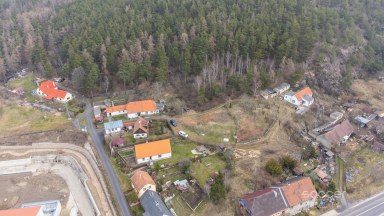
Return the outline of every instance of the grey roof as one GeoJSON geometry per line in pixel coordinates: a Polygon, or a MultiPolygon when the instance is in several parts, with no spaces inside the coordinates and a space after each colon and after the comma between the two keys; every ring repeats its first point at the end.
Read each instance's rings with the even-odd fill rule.
{"type": "Polygon", "coordinates": [[[123,128],[123,121],[121,120],[117,121],[108,122],[104,123],[104,128],[105,130],[109,130],[119,128],[123,128]]]}
{"type": "Polygon", "coordinates": [[[286,200],[280,188],[268,188],[266,189],[260,190],[248,195],[244,196],[241,200],[249,209],[251,211],[251,215],[254,216],[267,216],[272,215],[278,212],[280,212],[288,208],[288,205],[286,200]]]}
{"type": "Polygon", "coordinates": [[[160,197],[157,192],[151,191],[152,190],[147,190],[140,198],[140,202],[142,206],[145,211],[143,215],[146,216],[173,216],[173,215],[169,210],[160,197]]]}
{"type": "Polygon", "coordinates": [[[295,93],[296,92],[290,91],[285,94],[291,96],[295,95],[295,93]]]}
{"type": "Polygon", "coordinates": [[[302,98],[303,100],[308,101],[313,101],[314,99],[312,96],[308,95],[304,95],[302,98]]]}
{"type": "Polygon", "coordinates": [[[275,88],[274,89],[275,91],[280,90],[289,89],[290,88],[290,84],[286,83],[283,83],[281,84],[275,88]]]}
{"type": "Polygon", "coordinates": [[[335,119],[339,119],[343,117],[343,113],[339,112],[334,112],[330,114],[330,118],[335,119]]]}
{"type": "Polygon", "coordinates": [[[370,120],[365,118],[361,116],[357,116],[356,118],[355,116],[355,120],[360,123],[364,124],[368,124],[370,121],[370,120]]]}
{"type": "Polygon", "coordinates": [[[99,106],[94,106],[93,111],[94,111],[94,115],[97,116],[101,115],[101,110],[99,106]]]}

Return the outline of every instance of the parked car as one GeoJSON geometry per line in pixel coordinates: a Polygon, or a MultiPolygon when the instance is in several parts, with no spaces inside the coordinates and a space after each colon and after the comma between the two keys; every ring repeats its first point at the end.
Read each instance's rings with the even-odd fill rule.
{"type": "Polygon", "coordinates": [[[66,79],[64,78],[54,78],[54,81],[60,83],[64,81],[66,79]]]}
{"type": "Polygon", "coordinates": [[[170,124],[174,127],[178,126],[177,125],[176,121],[172,119],[172,120],[169,121],[170,124]]]}
{"type": "Polygon", "coordinates": [[[185,138],[189,137],[188,136],[188,134],[187,133],[183,131],[179,131],[179,135],[185,138]]]}

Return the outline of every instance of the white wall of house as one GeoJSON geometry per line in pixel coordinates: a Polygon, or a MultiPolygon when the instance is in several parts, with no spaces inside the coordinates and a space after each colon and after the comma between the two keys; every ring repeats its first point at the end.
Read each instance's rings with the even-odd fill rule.
{"type": "Polygon", "coordinates": [[[111,113],[107,113],[108,116],[115,116],[122,115],[127,113],[127,110],[123,110],[121,111],[116,111],[111,113]]]}
{"type": "Polygon", "coordinates": [[[294,94],[293,96],[290,95],[285,95],[284,98],[284,100],[288,102],[297,106],[301,104],[300,103],[294,94]]]}
{"type": "Polygon", "coordinates": [[[54,98],[59,102],[63,102],[64,103],[70,101],[72,98],[73,100],[73,97],[71,93],[67,92],[64,98],[54,98]]]}
{"type": "Polygon", "coordinates": [[[303,104],[304,106],[308,106],[308,107],[312,105],[314,101],[315,100],[312,100],[308,101],[303,98],[303,104]]]}
{"type": "Polygon", "coordinates": [[[136,159],[136,163],[138,164],[145,163],[152,161],[153,161],[169,158],[173,155],[171,153],[167,153],[165,154],[157,155],[149,157],[136,159]]]}
{"type": "Polygon", "coordinates": [[[300,212],[308,210],[310,208],[315,206],[316,198],[316,196],[310,200],[307,201],[294,206],[288,209],[286,212],[287,213],[290,215],[295,215],[300,213],[300,212]]]}
{"type": "MultiPolygon", "coordinates": [[[[150,190],[156,192],[156,185],[148,184],[147,184],[139,191],[137,191],[136,187],[135,190],[138,195],[138,199],[139,198],[143,195],[145,191],[150,190]]],[[[132,186],[134,189],[133,183],[132,186]]]]}
{"type": "Polygon", "coordinates": [[[127,115],[129,119],[138,118],[136,117],[142,116],[149,115],[158,114],[160,112],[157,108],[156,110],[146,112],[134,113],[128,113],[127,115]]]}
{"type": "Polygon", "coordinates": [[[107,130],[106,128],[105,133],[108,134],[119,133],[122,129],[123,128],[113,128],[115,129],[107,130]]]}
{"type": "Polygon", "coordinates": [[[143,138],[147,138],[148,136],[148,134],[146,133],[136,133],[133,135],[135,139],[143,138]]]}

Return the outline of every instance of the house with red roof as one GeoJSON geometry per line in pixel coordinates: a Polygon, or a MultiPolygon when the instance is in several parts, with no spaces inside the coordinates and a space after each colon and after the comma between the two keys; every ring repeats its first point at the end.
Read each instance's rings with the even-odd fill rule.
{"type": "Polygon", "coordinates": [[[55,82],[50,80],[46,80],[41,82],[36,92],[38,92],[36,93],[44,98],[44,99],[49,100],[55,100],[59,102],[63,102],[63,103],[67,102],[73,98],[72,94],[66,91],[58,89],[58,87],[55,82]]]}
{"type": "Polygon", "coordinates": [[[160,110],[162,110],[163,105],[161,103],[157,103],[153,100],[141,100],[143,101],[138,101],[130,102],[124,105],[122,105],[107,107],[106,110],[107,116],[114,116],[126,114],[129,119],[138,118],[136,117],[151,115],[155,114],[159,114],[160,110]]]}
{"type": "Polygon", "coordinates": [[[284,95],[284,100],[288,102],[297,106],[301,106],[300,105],[308,107],[312,105],[314,101],[313,94],[312,90],[308,87],[306,87],[297,92],[296,93],[291,91],[284,95]]]}
{"type": "Polygon", "coordinates": [[[132,187],[135,191],[137,194],[139,199],[142,195],[143,195],[145,191],[150,190],[156,192],[156,185],[154,181],[150,175],[147,172],[139,170],[132,175],[131,180],[132,187]]]}
{"type": "Polygon", "coordinates": [[[240,209],[243,215],[256,216],[267,216],[294,215],[307,210],[315,205],[317,197],[317,192],[310,178],[308,177],[295,177],[277,185],[276,186],[257,191],[251,194],[246,195],[239,200],[240,209]]]}
{"type": "Polygon", "coordinates": [[[136,139],[142,138],[146,138],[148,137],[149,129],[149,121],[145,119],[140,117],[135,123],[134,125],[133,132],[133,137],[136,139]]]}

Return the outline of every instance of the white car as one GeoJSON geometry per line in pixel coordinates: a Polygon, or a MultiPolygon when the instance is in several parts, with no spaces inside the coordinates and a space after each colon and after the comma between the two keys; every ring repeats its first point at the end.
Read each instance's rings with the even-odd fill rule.
{"type": "Polygon", "coordinates": [[[188,134],[187,133],[183,131],[179,131],[179,135],[185,138],[189,137],[188,136],[188,134]]]}

